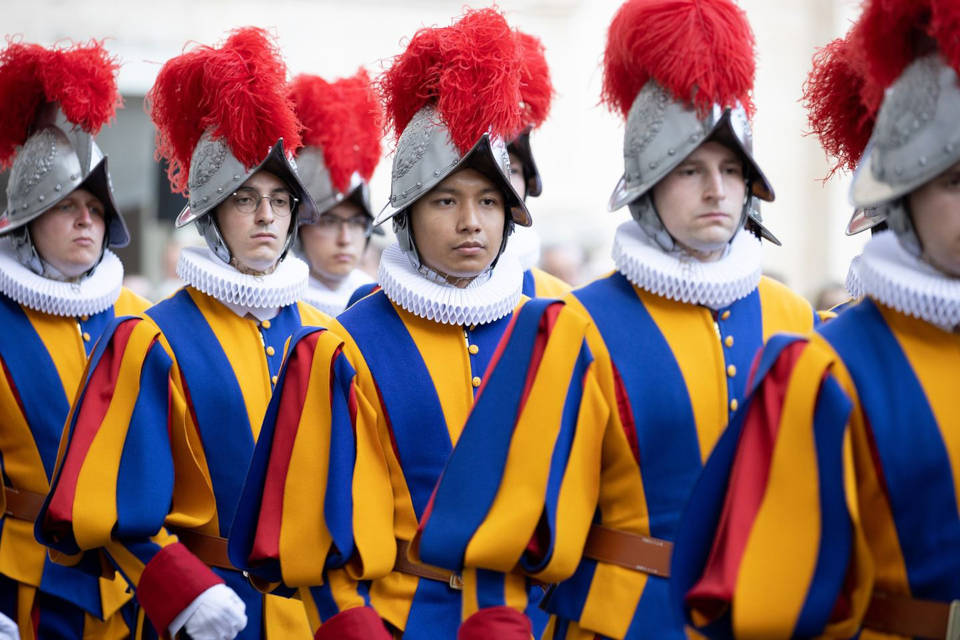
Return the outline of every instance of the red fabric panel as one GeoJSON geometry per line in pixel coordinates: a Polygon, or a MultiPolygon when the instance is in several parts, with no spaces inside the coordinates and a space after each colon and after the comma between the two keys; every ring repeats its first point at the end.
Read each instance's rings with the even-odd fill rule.
{"type": "Polygon", "coordinates": [[[317,631],[314,636],[315,640],[392,640],[392,636],[387,630],[376,611],[369,607],[357,607],[340,612],[325,622],[317,631]]]}
{"type": "Polygon", "coordinates": [[[212,586],[223,583],[222,579],[215,574],[180,542],[166,546],[157,553],[145,567],[136,591],[136,596],[154,627],[162,638],[169,638],[168,627],[175,617],[180,613],[198,596],[212,586]]]}
{"type": "Polygon", "coordinates": [[[506,606],[501,606],[481,609],[472,615],[462,623],[458,631],[457,640],[489,640],[495,638],[499,640],[529,640],[532,635],[532,627],[529,618],[522,613],[506,606]]]}

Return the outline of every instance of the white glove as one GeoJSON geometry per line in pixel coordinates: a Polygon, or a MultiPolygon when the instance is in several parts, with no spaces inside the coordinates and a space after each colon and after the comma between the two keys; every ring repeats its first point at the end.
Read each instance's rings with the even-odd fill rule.
{"type": "Polygon", "coordinates": [[[202,593],[176,617],[169,627],[171,637],[175,637],[182,627],[193,640],[233,640],[247,624],[244,603],[233,590],[224,584],[216,584],[202,593]]]}
{"type": "Polygon", "coordinates": [[[0,613],[0,640],[20,640],[19,632],[16,623],[4,614],[0,613]]]}

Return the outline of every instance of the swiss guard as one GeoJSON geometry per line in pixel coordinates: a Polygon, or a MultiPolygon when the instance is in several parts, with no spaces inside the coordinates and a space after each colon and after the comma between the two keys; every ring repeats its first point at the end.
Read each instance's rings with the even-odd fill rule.
{"type": "MultiPolygon", "coordinates": [[[[567,578],[548,593],[543,604],[552,617],[543,637],[559,640],[595,638],[686,638],[683,620],[668,607],[670,552],[683,508],[710,451],[743,400],[750,363],[766,339],[777,331],[809,332],[816,323],[808,302],[782,285],[761,275],[761,237],[776,242],[758,219],[756,200],[773,200],[773,190],[752,156],[749,118],[754,71],[754,38],[744,13],[730,0],[631,0],[623,5],[610,24],[604,64],[604,100],[627,118],[624,139],[625,171],[609,202],[613,211],[627,205],[634,218],[618,227],[612,251],[617,271],[567,295],[566,304],[592,320],[587,337],[594,373],[611,412],[599,438],[586,431],[560,438],[546,452],[552,475],[543,494],[534,474],[509,476],[511,468],[533,465],[533,452],[512,445],[504,455],[502,477],[484,477],[468,455],[450,457],[419,546],[420,559],[452,568],[476,562],[489,569],[516,565],[544,582],[547,570],[567,578]],[[520,516],[494,510],[474,519],[479,507],[455,496],[479,492],[485,483],[498,483],[500,495],[529,494],[527,525],[534,524],[536,534],[516,524],[520,516]],[[494,530],[502,532],[500,552],[484,556],[477,547],[494,530]],[[463,534],[457,541],[444,530],[452,525],[463,534]]],[[[491,429],[477,422],[479,432],[491,429]]]]}
{"type": "MultiPolygon", "coordinates": [[[[408,552],[434,487],[480,393],[495,401],[488,424],[515,424],[518,406],[525,406],[520,428],[534,442],[559,424],[576,423],[581,384],[595,390],[584,345],[585,320],[558,302],[522,297],[522,267],[505,250],[513,226],[531,224],[523,199],[511,186],[506,143],[521,130],[519,52],[515,34],[496,10],[469,11],[453,26],[420,30],[381,79],[388,118],[398,136],[390,200],[379,221],[391,221],[399,241],[385,250],[379,268],[380,289],[347,309],[327,331],[307,329],[296,336],[264,425],[238,511],[230,544],[230,559],[262,580],[298,588],[318,638],[402,638],[410,640],[456,637],[462,617],[471,619],[487,638],[510,632],[529,639],[532,625],[522,614],[532,587],[523,574],[470,569],[462,574],[421,563],[408,552]],[[332,351],[323,340],[332,332],[344,342],[332,351]],[[504,372],[493,387],[493,369],[504,372]]],[[[596,390],[590,407],[604,401],[596,390]]]]}
{"type": "MultiPolygon", "coordinates": [[[[510,160],[510,178],[515,189],[526,202],[527,197],[538,197],[542,192],[542,179],[533,155],[530,136],[547,118],[554,93],[542,42],[534,36],[518,31],[516,35],[521,54],[521,89],[523,129],[507,146],[510,160]]],[[[541,253],[541,239],[533,227],[516,227],[506,251],[516,256],[524,270],[523,293],[529,297],[541,297],[560,298],[572,288],[560,279],[537,267],[541,253]]]]}
{"type": "Polygon", "coordinates": [[[959,3],[928,0],[920,2],[871,1],[846,39],[832,43],[817,61],[812,80],[824,118],[832,113],[837,126],[824,138],[825,148],[849,149],[859,160],[850,191],[852,205],[887,223],[890,229],[871,237],[859,260],[858,275],[864,298],[808,337],[785,335],[772,338],[761,355],[745,410],[720,441],[691,500],[674,557],[676,600],[699,630],[712,637],[955,638],[960,634],[960,515],[957,507],[960,429],[956,382],[960,366],[960,97],[959,3]],[[876,103],[880,105],[866,147],[856,127],[871,123],[876,103]]]}
{"type": "MultiPolygon", "coordinates": [[[[53,563],[33,535],[34,523],[53,474],[62,430],[94,345],[114,317],[140,313],[150,304],[122,287],[123,266],[110,248],[127,246],[130,237],[113,197],[106,159],[93,137],[112,118],[121,100],[114,76],[119,65],[98,42],[54,49],[9,40],[0,59],[0,166],[10,169],[6,206],[0,218],[0,359],[5,374],[0,384],[0,451],[2,455],[4,516],[0,528],[0,613],[17,623],[20,638],[125,638],[132,618],[125,580],[117,574],[100,580],[100,563],[81,562],[72,568],[53,563]]],[[[0,625],[0,637],[16,637],[17,630],[0,625]]]]}
{"type": "Polygon", "coordinates": [[[382,112],[378,96],[365,71],[361,70],[353,76],[329,82],[318,76],[302,74],[292,80],[290,94],[303,127],[302,137],[305,146],[297,154],[297,165],[301,178],[317,205],[319,216],[314,223],[301,222],[297,252],[308,264],[311,272],[308,289],[303,299],[330,316],[336,316],[346,308],[352,294],[360,287],[372,283],[373,279],[358,268],[373,233],[384,234],[381,229],[373,227],[374,215],[370,202],[369,181],[381,157],[382,112]]]}
{"type": "Polygon", "coordinates": [[[307,285],[308,266],[288,254],[300,219],[314,219],[314,203],[298,177],[290,153],[300,145],[299,123],[287,95],[286,67],[268,35],[258,28],[236,29],[218,49],[200,45],[165,63],[147,97],[149,112],[158,130],[158,155],[169,162],[171,185],[189,199],[176,225],[195,224],[208,246],[182,250],[177,273],[187,284],[169,298],[148,309],[143,318],[121,318],[111,324],[93,355],[67,426],[54,484],[38,520],[38,535],[47,545],[67,554],[102,549],[132,585],[147,622],[138,621],[138,636],[170,638],[182,630],[192,638],[309,638],[311,634],[301,602],[257,592],[227,558],[227,537],[259,429],[278,376],[286,340],[302,326],[326,322],[329,318],[299,301],[307,285]]]}

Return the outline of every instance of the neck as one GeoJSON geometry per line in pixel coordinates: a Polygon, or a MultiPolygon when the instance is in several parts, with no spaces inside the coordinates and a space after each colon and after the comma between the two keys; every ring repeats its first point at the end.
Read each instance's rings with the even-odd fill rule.
{"type": "Polygon", "coordinates": [[[230,263],[237,271],[246,275],[259,276],[264,276],[273,273],[279,263],[279,260],[265,270],[258,270],[251,268],[243,263],[235,257],[232,257],[230,263]]]}
{"type": "Polygon", "coordinates": [[[724,256],[724,248],[708,251],[701,251],[684,246],[682,246],[683,251],[698,261],[704,263],[715,262],[724,256]]]}
{"type": "Polygon", "coordinates": [[[478,276],[457,276],[451,275],[422,263],[418,270],[421,274],[433,281],[449,284],[458,288],[465,288],[478,276]]]}
{"type": "Polygon", "coordinates": [[[328,288],[332,290],[339,288],[346,279],[349,274],[341,276],[330,276],[317,270],[311,269],[311,276],[320,282],[328,288]]]}

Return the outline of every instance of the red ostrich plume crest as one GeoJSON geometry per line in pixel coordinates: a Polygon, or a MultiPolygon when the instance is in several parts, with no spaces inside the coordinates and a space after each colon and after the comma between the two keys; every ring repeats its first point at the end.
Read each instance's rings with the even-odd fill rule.
{"type": "Polygon", "coordinates": [[[751,96],[755,74],[754,37],[744,12],[730,0],[628,0],[619,10],[610,25],[604,59],[602,101],[612,110],[618,111],[626,118],[638,92],[651,78],[677,99],[693,105],[702,116],[708,113],[714,103],[731,108],[738,100],[751,116],[754,111],[751,96]]]}
{"type": "Polygon", "coordinates": [[[301,74],[291,82],[289,94],[296,107],[296,112],[303,126],[302,138],[305,145],[320,148],[334,187],[343,194],[349,189],[351,177],[355,171],[368,182],[380,160],[383,119],[378,97],[365,70],[361,69],[354,76],[329,82],[318,76],[301,74]]]}
{"type": "Polygon", "coordinates": [[[870,138],[884,91],[867,73],[867,61],[860,43],[864,22],[858,22],[844,38],[836,39],[818,51],[813,58],[813,67],[803,87],[803,102],[808,111],[808,119],[811,129],[818,137],[825,151],[837,161],[826,178],[841,169],[853,170],[857,165],[870,138]]]}
{"type": "Polygon", "coordinates": [[[285,151],[292,152],[301,146],[299,123],[287,94],[286,67],[277,48],[265,30],[248,27],[235,30],[219,48],[199,46],[166,62],[147,96],[148,111],[157,128],[157,157],[168,160],[168,177],[175,192],[186,193],[192,153],[202,134],[209,129],[214,137],[225,141],[233,155],[248,168],[257,165],[279,138],[283,138],[285,151]]]}
{"type": "Polygon", "coordinates": [[[521,61],[520,90],[522,102],[522,112],[523,128],[538,128],[547,118],[555,91],[551,82],[549,68],[545,57],[543,44],[539,39],[531,35],[517,31],[516,35],[521,61]]]}
{"type": "Polygon", "coordinates": [[[463,17],[449,27],[420,29],[412,38],[404,53],[396,56],[391,67],[380,78],[380,90],[384,101],[386,114],[398,139],[412,118],[420,109],[429,104],[434,105],[453,142],[460,151],[466,153],[487,130],[507,140],[512,139],[522,128],[520,84],[521,63],[515,36],[501,14],[492,9],[468,10],[463,17]]]}
{"type": "Polygon", "coordinates": [[[116,82],[115,73],[119,66],[117,60],[109,54],[100,42],[94,41],[65,48],[47,48],[34,44],[27,44],[7,38],[7,46],[0,54],[0,153],[0,169],[8,168],[11,164],[17,147],[26,141],[36,120],[45,104],[52,102],[58,103],[67,120],[80,127],[93,136],[112,118],[121,101],[116,82]]]}

